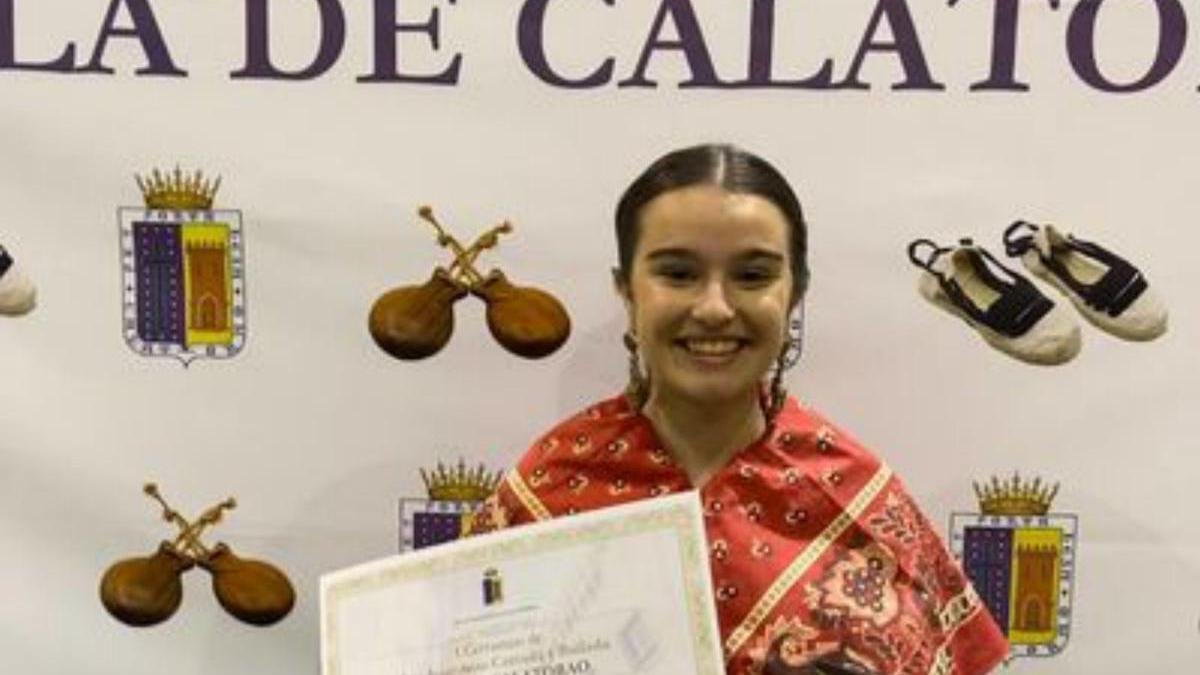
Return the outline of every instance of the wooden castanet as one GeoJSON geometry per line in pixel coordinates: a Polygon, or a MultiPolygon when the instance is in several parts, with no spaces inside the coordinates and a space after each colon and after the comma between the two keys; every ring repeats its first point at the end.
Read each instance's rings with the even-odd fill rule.
{"type": "Polygon", "coordinates": [[[526,358],[542,358],[554,352],[568,339],[571,327],[569,318],[562,304],[550,294],[535,288],[517,286],[508,281],[502,272],[495,270],[472,288],[471,292],[484,300],[487,305],[486,316],[488,326],[494,338],[510,352],[526,358]]]}
{"type": "Polygon", "coordinates": [[[171,617],[181,604],[182,594],[181,575],[193,566],[193,560],[179,552],[168,542],[163,541],[154,555],[123,560],[110,567],[103,576],[100,587],[101,600],[107,611],[116,619],[131,626],[149,626],[162,622],[171,617]]]}
{"type": "Polygon", "coordinates": [[[454,279],[443,268],[438,268],[425,284],[418,286],[406,286],[391,290],[377,299],[369,315],[369,330],[376,344],[391,356],[406,360],[417,360],[431,356],[444,347],[453,332],[454,325],[453,304],[469,293],[465,285],[454,279]]]}
{"type": "Polygon", "coordinates": [[[282,619],[291,611],[295,601],[294,590],[286,575],[277,568],[265,562],[238,557],[227,545],[220,543],[198,561],[200,566],[211,573],[213,591],[223,608],[241,621],[260,626],[270,625],[282,619]]]}

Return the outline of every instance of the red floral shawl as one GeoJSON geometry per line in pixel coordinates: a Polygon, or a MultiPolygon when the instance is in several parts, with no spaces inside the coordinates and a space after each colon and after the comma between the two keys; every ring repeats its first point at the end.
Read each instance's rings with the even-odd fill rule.
{"type": "MultiPolygon", "coordinates": [[[[818,656],[839,650],[879,674],[977,675],[988,672],[1008,654],[1003,635],[928,522],[888,467],[848,436],[791,398],[762,438],[740,452],[701,488],[719,622],[728,673],[757,675],[788,672],[818,656]]],[[[560,424],[532,446],[476,516],[472,532],[485,531],[692,489],[689,479],[658,440],[650,422],[619,396],[595,405],[560,424]]]]}

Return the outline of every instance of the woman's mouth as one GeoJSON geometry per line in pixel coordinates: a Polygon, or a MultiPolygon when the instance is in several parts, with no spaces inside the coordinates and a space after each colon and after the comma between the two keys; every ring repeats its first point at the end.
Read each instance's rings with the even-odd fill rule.
{"type": "Polygon", "coordinates": [[[705,363],[719,364],[727,361],[734,357],[746,343],[742,340],[730,338],[686,338],[677,342],[689,355],[705,363]]]}

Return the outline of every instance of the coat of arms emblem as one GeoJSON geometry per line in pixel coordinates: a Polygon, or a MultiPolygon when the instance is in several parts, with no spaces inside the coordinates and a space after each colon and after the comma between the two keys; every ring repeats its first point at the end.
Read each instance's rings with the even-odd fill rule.
{"type": "Polygon", "coordinates": [[[1010,657],[1051,657],[1063,651],[1070,635],[1078,533],[1078,518],[1072,514],[1050,513],[1051,504],[1058,491],[1058,485],[1043,485],[1039,477],[1025,482],[1015,473],[1011,478],[1003,481],[993,476],[990,483],[974,485],[979,504],[980,513],[953,513],[951,517],[951,549],[961,562],[966,573],[1010,643],[1010,657]]]}
{"type": "Polygon", "coordinates": [[[243,348],[246,336],[244,242],[240,211],[212,208],[221,179],[207,180],[200,171],[189,175],[177,168],[172,172],[153,171],[149,176],[136,176],[145,206],[119,208],[123,293],[123,337],[133,351],[144,356],[164,356],[176,358],[186,365],[199,358],[231,358],[243,348]]]}
{"type": "Polygon", "coordinates": [[[415,550],[458,539],[467,531],[472,517],[481,502],[493,492],[502,478],[502,472],[491,472],[483,464],[469,470],[462,459],[450,469],[440,462],[433,471],[420,470],[428,494],[428,498],[401,498],[400,503],[400,552],[415,550]]]}

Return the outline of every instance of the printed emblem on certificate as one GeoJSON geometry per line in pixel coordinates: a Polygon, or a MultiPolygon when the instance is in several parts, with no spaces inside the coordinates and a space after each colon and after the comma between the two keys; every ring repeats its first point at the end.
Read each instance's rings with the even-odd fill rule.
{"type": "Polygon", "coordinates": [[[695,493],[685,493],[472,537],[327,574],[321,578],[322,675],[493,675],[560,674],[627,675],[724,674],[700,505],[695,493]]]}
{"type": "Polygon", "coordinates": [[[240,211],[212,208],[220,180],[208,181],[201,173],[185,174],[178,169],[171,173],[154,172],[145,178],[137,176],[146,207],[124,207],[119,210],[123,280],[123,330],[126,343],[139,355],[173,357],[186,364],[200,358],[229,358],[239,353],[246,339],[246,322],[244,280],[244,244],[240,211]]]}

